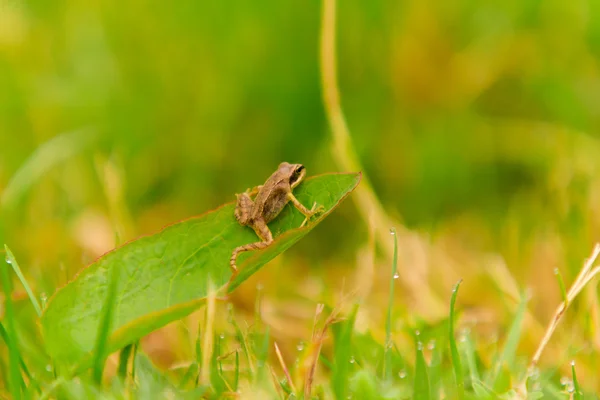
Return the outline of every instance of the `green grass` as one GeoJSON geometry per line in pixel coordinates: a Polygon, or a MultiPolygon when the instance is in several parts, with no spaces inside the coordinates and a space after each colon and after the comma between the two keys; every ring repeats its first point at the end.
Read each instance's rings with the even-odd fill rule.
{"type": "Polygon", "coordinates": [[[7,257],[6,262],[0,262],[1,265],[0,270],[1,275],[3,292],[5,296],[4,306],[5,310],[4,322],[6,327],[2,326],[2,335],[8,350],[8,366],[5,364],[3,369],[5,382],[9,392],[15,400],[21,399],[23,390],[26,389],[21,372],[21,362],[22,358],[18,344],[18,339],[17,322],[15,318],[14,304],[11,298],[12,294],[12,286],[11,277],[8,271],[10,263],[14,257],[7,257]]]}
{"type": "MultiPolygon", "coordinates": [[[[591,6],[574,12],[566,3],[510,2],[495,5],[458,2],[456,10],[440,2],[311,2],[292,11],[280,2],[208,6],[194,0],[156,5],[62,2],[53,6],[1,1],[0,49],[6,57],[0,65],[0,131],[1,237],[7,262],[1,264],[0,398],[23,399],[246,399],[568,399],[597,398],[599,300],[593,291],[574,299],[583,287],[567,290],[598,231],[596,210],[600,146],[593,136],[600,124],[595,99],[600,11],[591,6]],[[229,286],[227,259],[233,247],[256,239],[253,232],[234,223],[231,203],[210,213],[188,218],[227,201],[284,158],[302,160],[315,171],[344,171],[345,175],[326,174],[303,183],[297,194],[302,203],[316,201],[334,214],[322,225],[296,229],[303,217],[289,207],[272,225],[277,244],[265,252],[241,256],[241,272],[229,286]],[[167,224],[166,230],[130,241],[98,259],[113,237],[131,239],[167,224]],[[549,320],[558,322],[550,331],[543,360],[531,358],[549,320]],[[320,22],[323,88],[318,88],[316,45],[320,22]],[[340,204],[361,179],[353,171],[362,170],[366,177],[348,202],[340,204]],[[281,347],[282,359],[275,356],[274,343],[281,347]],[[548,318],[562,299],[564,308],[548,318]],[[319,23],[319,5],[327,5],[319,23]]],[[[592,264],[581,281],[587,283],[598,272],[592,264]]]]}
{"type": "Polygon", "coordinates": [[[462,364],[458,350],[455,335],[455,305],[461,280],[453,287],[450,305],[449,322],[449,342],[451,359],[455,377],[457,398],[460,400],[464,399],[464,374],[462,364]]]}
{"type": "MultiPolygon", "coordinates": [[[[224,330],[219,333],[201,323],[197,339],[190,338],[192,361],[182,368],[164,370],[154,365],[143,352],[135,351],[139,345],[126,346],[121,352],[116,373],[103,374],[106,361],[106,344],[111,329],[108,323],[114,310],[114,291],[117,274],[113,274],[109,284],[109,294],[105,300],[94,353],[94,362],[90,369],[80,368],[75,364],[62,365],[55,374],[44,373],[44,366],[33,363],[31,374],[22,362],[31,360],[31,354],[17,340],[22,321],[17,321],[10,296],[5,304],[6,312],[1,332],[8,349],[8,364],[2,368],[8,392],[14,398],[118,398],[121,393],[129,393],[134,398],[160,398],[167,393],[173,393],[182,398],[226,398],[236,393],[261,393],[269,398],[300,398],[307,393],[309,398],[436,399],[445,394],[467,399],[508,397],[517,393],[517,383],[525,376],[524,360],[518,356],[517,348],[522,336],[522,327],[528,299],[523,295],[497,353],[482,354],[480,338],[468,330],[457,334],[455,326],[461,309],[457,305],[459,283],[455,285],[450,294],[448,319],[441,324],[414,323],[405,318],[402,322],[413,332],[414,342],[410,353],[402,352],[394,343],[398,334],[389,319],[394,298],[390,301],[382,342],[377,341],[369,332],[358,332],[355,326],[360,304],[354,304],[346,315],[338,315],[339,311],[327,306],[321,311],[331,313],[325,322],[319,323],[325,314],[317,313],[313,338],[303,338],[310,352],[301,362],[288,362],[286,367],[294,382],[287,382],[273,354],[271,329],[259,318],[252,326],[242,327],[237,321],[233,305],[226,301],[214,305],[215,310],[205,315],[206,322],[210,318],[224,330]],[[210,352],[208,381],[202,381],[203,352],[210,352]],[[317,376],[306,393],[306,370],[316,366],[317,376]],[[319,335],[320,330],[332,333],[331,350],[321,346],[328,335],[319,335]],[[323,352],[321,356],[312,358],[318,348],[323,352]],[[212,335],[212,341],[205,342],[207,335],[212,335]],[[462,365],[462,360],[466,360],[466,369],[462,365]]],[[[546,373],[541,376],[528,375],[529,398],[546,396],[563,397],[556,373],[546,373]]],[[[8,263],[3,263],[2,281],[5,293],[12,293],[8,263]]],[[[582,398],[584,392],[579,383],[572,363],[572,385],[575,398],[582,398]]],[[[398,282],[395,277],[397,251],[389,281],[393,286],[398,282]]],[[[35,312],[31,317],[40,320],[35,312]]]]}

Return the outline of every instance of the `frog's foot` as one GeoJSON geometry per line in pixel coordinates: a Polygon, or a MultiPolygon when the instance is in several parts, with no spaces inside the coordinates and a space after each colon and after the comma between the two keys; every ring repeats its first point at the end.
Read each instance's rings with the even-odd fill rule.
{"type": "Polygon", "coordinates": [[[304,227],[310,218],[315,215],[325,211],[325,210],[324,206],[320,205],[318,205],[315,201],[309,213],[310,214],[306,215],[304,220],[300,226],[300,228],[304,227]]]}

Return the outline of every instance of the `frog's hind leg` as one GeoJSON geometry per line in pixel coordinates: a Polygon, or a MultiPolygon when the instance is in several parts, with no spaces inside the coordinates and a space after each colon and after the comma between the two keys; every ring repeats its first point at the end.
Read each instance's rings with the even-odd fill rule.
{"type": "Polygon", "coordinates": [[[243,193],[241,194],[236,194],[237,198],[237,204],[234,213],[236,220],[242,225],[247,225],[249,221],[250,217],[251,211],[254,207],[254,202],[250,197],[248,193],[243,193]]]}
{"type": "Polygon", "coordinates": [[[272,234],[267,225],[263,223],[253,228],[257,234],[262,240],[258,242],[248,244],[240,246],[234,249],[230,258],[230,267],[234,275],[238,272],[236,261],[239,254],[243,252],[263,249],[269,246],[273,243],[273,239],[272,234]]]}

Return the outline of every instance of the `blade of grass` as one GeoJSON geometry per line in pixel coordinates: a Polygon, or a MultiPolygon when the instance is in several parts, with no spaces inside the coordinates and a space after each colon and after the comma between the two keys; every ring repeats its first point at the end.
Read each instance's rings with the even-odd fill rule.
{"type": "Polygon", "coordinates": [[[239,351],[236,350],[235,355],[235,365],[234,376],[233,387],[233,391],[236,392],[238,391],[239,381],[239,367],[240,369],[239,360],[239,351]]]}
{"type": "Polygon", "coordinates": [[[449,341],[450,345],[451,359],[454,371],[456,383],[456,391],[459,399],[464,399],[464,380],[462,366],[455,337],[454,327],[455,315],[455,304],[459,287],[462,281],[462,279],[455,284],[452,290],[451,302],[450,304],[449,327],[449,341]]]}
{"type": "Polygon", "coordinates": [[[254,376],[254,364],[250,354],[250,348],[247,337],[242,331],[233,314],[233,309],[231,309],[230,312],[229,322],[233,325],[237,341],[241,344],[248,364],[248,368],[249,380],[252,381],[254,376]]]}
{"type": "Polygon", "coordinates": [[[202,329],[201,325],[203,321],[199,320],[198,328],[198,332],[196,338],[195,346],[196,364],[198,365],[197,374],[195,378],[195,386],[198,387],[200,383],[201,375],[201,367],[203,358],[202,351],[202,334],[201,336],[202,329]]]}
{"type": "MultiPolygon", "coordinates": [[[[23,359],[21,357],[20,360],[20,365],[23,372],[29,381],[30,383],[30,387],[35,385],[36,390],[41,394],[41,390],[38,383],[37,382],[32,376],[29,371],[23,359]]],[[[8,341],[8,336],[6,331],[3,325],[0,322],[0,336],[3,340],[4,342],[8,347],[9,342],[8,341]]]]}
{"type": "Polygon", "coordinates": [[[128,364],[133,348],[133,343],[124,347],[121,351],[119,355],[118,375],[124,382],[127,377],[127,372],[128,364]]]}
{"type": "Polygon", "coordinates": [[[4,304],[5,314],[4,318],[6,325],[5,333],[6,337],[9,355],[8,378],[8,388],[14,400],[21,400],[21,387],[24,383],[20,371],[20,367],[21,359],[18,347],[16,328],[16,323],[14,311],[14,306],[12,300],[12,286],[7,264],[11,262],[7,257],[6,262],[0,262],[0,270],[3,290],[5,295],[4,304]]]}
{"type": "Polygon", "coordinates": [[[215,398],[221,398],[221,395],[228,389],[228,385],[222,373],[220,358],[221,352],[221,340],[219,335],[215,331],[214,335],[213,340],[214,345],[211,358],[210,366],[211,370],[210,375],[210,383],[212,388],[214,392],[215,398]]]}
{"type": "Polygon", "coordinates": [[[350,367],[354,361],[352,353],[352,344],[351,340],[358,308],[355,304],[347,320],[341,322],[335,325],[332,329],[335,333],[334,338],[334,354],[331,380],[333,389],[335,396],[338,400],[347,399],[348,395],[349,379],[350,367]]]}
{"type": "MultiPolygon", "coordinates": [[[[61,376],[54,380],[51,385],[46,387],[46,389],[41,395],[38,400],[45,400],[53,396],[53,392],[67,381],[65,377],[61,376]]],[[[54,396],[53,399],[58,397],[54,396]]]]}
{"type": "Polygon", "coordinates": [[[478,380],[476,380],[472,382],[472,387],[477,399],[483,400],[484,399],[494,399],[499,397],[488,387],[482,382],[478,380]]]}
{"type": "Polygon", "coordinates": [[[386,322],[386,336],[384,350],[384,361],[383,372],[384,378],[389,382],[392,378],[392,370],[391,366],[392,362],[391,356],[392,326],[392,315],[394,300],[394,292],[395,280],[397,277],[398,242],[395,228],[391,228],[390,231],[394,241],[394,246],[392,266],[392,272],[390,280],[390,285],[389,298],[386,322]]]}
{"type": "Polygon", "coordinates": [[[202,385],[210,385],[211,379],[211,361],[214,348],[214,331],[213,331],[216,303],[216,292],[212,280],[209,279],[207,283],[208,285],[208,291],[204,335],[204,339],[202,343],[202,353],[200,376],[200,381],[202,385]]]}
{"type": "Polygon", "coordinates": [[[131,379],[134,383],[135,382],[136,376],[136,365],[135,361],[138,353],[139,347],[139,341],[135,341],[133,345],[133,351],[131,357],[131,365],[132,363],[131,370],[131,379]]]}
{"type": "Polygon", "coordinates": [[[196,362],[192,362],[183,376],[178,386],[179,390],[185,390],[186,385],[190,382],[193,377],[197,376],[198,372],[198,365],[196,362]]]}
{"type": "Polygon", "coordinates": [[[40,305],[32,290],[27,281],[22,273],[20,268],[13,254],[5,243],[6,260],[12,266],[13,270],[21,282],[38,316],[41,316],[42,312],[40,305]]]}
{"type": "Polygon", "coordinates": [[[429,378],[431,394],[432,399],[439,399],[442,392],[445,392],[444,387],[443,376],[445,372],[445,368],[443,365],[444,349],[436,345],[436,339],[432,339],[427,345],[427,349],[431,352],[429,366],[429,378]]]}
{"type": "Polygon", "coordinates": [[[263,340],[258,344],[258,347],[255,352],[257,361],[256,364],[257,364],[256,383],[260,383],[263,378],[265,377],[264,373],[267,359],[269,351],[270,327],[266,326],[265,332],[261,335],[263,340]]]}
{"type": "Polygon", "coordinates": [[[495,388],[499,375],[501,369],[504,363],[508,365],[509,369],[513,370],[517,346],[521,336],[523,321],[526,312],[526,308],[528,299],[526,295],[522,293],[520,302],[507,336],[507,339],[495,362],[490,374],[485,381],[486,385],[492,388],[495,388]]]}
{"type": "Polygon", "coordinates": [[[119,270],[115,268],[113,268],[109,276],[109,285],[103,308],[102,318],[98,327],[93,364],[93,380],[99,385],[101,384],[105,361],[107,356],[107,345],[110,333],[116,297],[115,297],[118,282],[119,270]]]}
{"type": "Polygon", "coordinates": [[[479,372],[476,361],[476,354],[475,347],[470,337],[466,333],[464,336],[464,340],[461,340],[462,345],[461,347],[466,360],[470,378],[472,382],[481,381],[480,373],[479,372]]]}
{"type": "Polygon", "coordinates": [[[27,191],[38,180],[51,169],[75,155],[78,154],[94,143],[99,136],[96,130],[88,127],[69,132],[65,132],[55,136],[37,148],[21,166],[17,172],[13,175],[0,196],[0,204],[2,208],[10,210],[27,191]]]}
{"type": "MultiPolygon", "coordinates": [[[[288,382],[288,384],[294,394],[294,397],[297,392],[296,388],[289,372],[289,370],[286,365],[280,350],[276,342],[274,342],[274,346],[278,360],[279,360],[280,364],[288,382]]],[[[237,357],[237,353],[236,351],[236,355],[237,357]]]]}
{"type": "Polygon", "coordinates": [[[427,366],[423,353],[423,346],[421,342],[417,342],[417,347],[416,359],[415,368],[415,373],[414,390],[413,399],[418,400],[428,400],[431,398],[430,393],[430,387],[427,366]]]}
{"type": "Polygon", "coordinates": [[[554,273],[557,278],[561,294],[562,299],[566,306],[568,306],[568,297],[564,281],[559,269],[555,267],[554,273]]]}
{"type": "Polygon", "coordinates": [[[304,399],[311,399],[315,374],[323,343],[325,339],[327,330],[334,323],[339,322],[338,317],[341,310],[338,308],[334,308],[324,322],[322,327],[318,330],[317,325],[318,321],[325,307],[321,302],[316,307],[313,325],[313,329],[310,346],[308,350],[307,367],[304,373],[304,399]]]}
{"type": "Polygon", "coordinates": [[[332,369],[333,371],[333,364],[325,355],[321,354],[319,356],[319,362],[327,369],[331,371],[332,369]]]}
{"type": "Polygon", "coordinates": [[[573,399],[576,400],[583,400],[584,396],[578,381],[577,379],[575,367],[575,361],[572,361],[571,364],[573,383],[573,389],[574,387],[573,395],[573,399]]]}
{"type": "MultiPolygon", "coordinates": [[[[569,305],[580,292],[596,275],[600,274],[600,267],[592,268],[596,260],[600,254],[600,243],[597,243],[593,248],[591,256],[585,261],[583,266],[575,280],[567,292],[566,300],[561,303],[557,308],[535,353],[530,362],[529,369],[531,370],[535,368],[540,358],[542,353],[559,323],[562,317],[566,311],[569,305]]],[[[521,392],[524,392],[526,377],[519,386],[521,392]]]]}

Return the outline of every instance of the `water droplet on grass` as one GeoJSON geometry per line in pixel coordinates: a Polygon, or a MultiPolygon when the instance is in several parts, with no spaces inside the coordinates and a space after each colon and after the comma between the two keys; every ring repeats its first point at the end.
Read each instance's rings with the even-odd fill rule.
{"type": "Polygon", "coordinates": [[[528,374],[529,379],[536,380],[538,379],[540,375],[540,371],[539,368],[535,367],[529,369],[528,374]]]}
{"type": "Polygon", "coordinates": [[[45,292],[41,292],[43,293],[40,293],[40,298],[43,308],[45,308],[48,298],[46,293],[45,292]]]}

